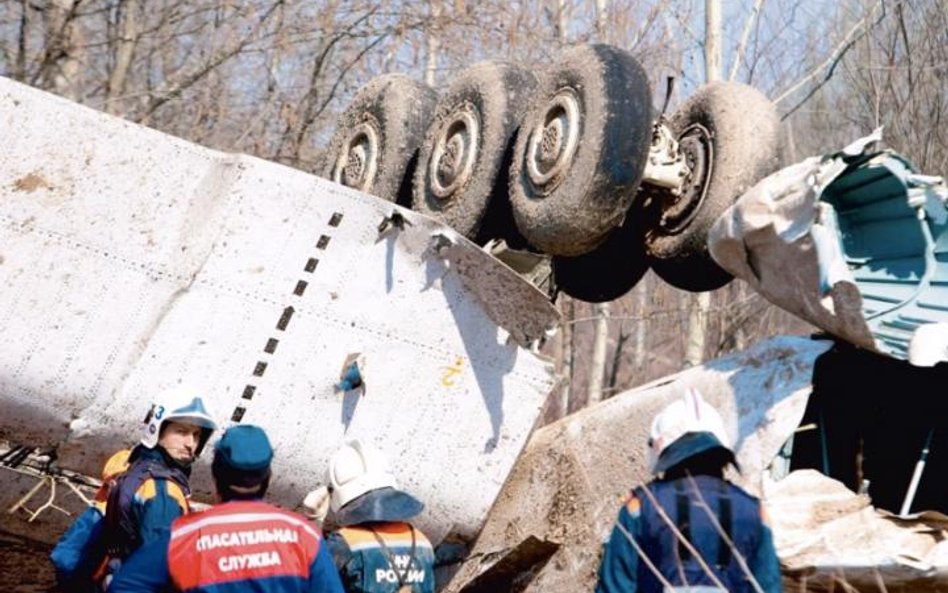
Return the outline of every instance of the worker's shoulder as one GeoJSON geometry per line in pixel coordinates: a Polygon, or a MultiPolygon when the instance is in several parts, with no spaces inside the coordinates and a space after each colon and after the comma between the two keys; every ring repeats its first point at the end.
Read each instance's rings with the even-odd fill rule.
{"type": "Polygon", "coordinates": [[[172,479],[161,477],[152,477],[150,476],[143,480],[136,490],[135,495],[136,499],[142,502],[146,502],[154,499],[160,496],[170,498],[174,500],[184,509],[188,508],[187,494],[182,486],[172,479]]]}
{"type": "Polygon", "coordinates": [[[643,503],[647,503],[653,499],[661,499],[668,496],[686,495],[696,490],[703,496],[708,495],[723,495],[750,503],[759,504],[760,499],[738,485],[728,480],[708,475],[698,475],[691,477],[684,477],[667,480],[655,480],[633,488],[622,503],[626,505],[632,500],[637,500],[643,503]]]}
{"type": "Polygon", "coordinates": [[[226,530],[249,530],[282,528],[298,532],[314,539],[321,539],[319,531],[306,517],[262,501],[233,501],[215,505],[205,510],[180,517],[175,521],[173,529],[177,531],[192,531],[198,529],[212,530],[219,528],[226,530]]]}
{"type": "Polygon", "coordinates": [[[756,505],[760,505],[760,498],[750,493],[740,486],[729,481],[723,481],[728,486],[730,495],[754,504],[756,505]]]}
{"type": "Polygon", "coordinates": [[[406,522],[379,522],[368,524],[360,524],[342,527],[328,537],[341,539],[352,549],[372,548],[381,546],[380,541],[384,541],[386,546],[399,546],[432,547],[429,539],[421,530],[406,522]]]}

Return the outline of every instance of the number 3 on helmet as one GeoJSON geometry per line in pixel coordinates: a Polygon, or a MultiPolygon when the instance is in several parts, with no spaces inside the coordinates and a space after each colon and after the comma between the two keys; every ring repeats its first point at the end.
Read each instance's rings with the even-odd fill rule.
{"type": "Polygon", "coordinates": [[[141,444],[150,449],[157,445],[163,425],[170,421],[198,426],[202,429],[201,438],[195,454],[200,454],[213,431],[217,428],[217,424],[208,412],[198,389],[187,385],[180,385],[160,392],[156,397],[144,420],[143,434],[141,440],[141,444]]]}

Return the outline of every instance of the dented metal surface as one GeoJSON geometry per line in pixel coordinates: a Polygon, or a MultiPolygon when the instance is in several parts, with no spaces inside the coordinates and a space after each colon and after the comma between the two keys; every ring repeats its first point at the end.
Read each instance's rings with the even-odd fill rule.
{"type": "Polygon", "coordinates": [[[465,289],[475,296],[495,323],[509,332],[512,339],[523,347],[528,348],[554,328],[559,319],[559,313],[543,292],[527,281],[507,265],[498,265],[498,260],[483,250],[473,250],[459,242],[457,233],[438,232],[434,237],[439,255],[447,260],[460,277],[465,289]]]}
{"type": "MultiPolygon", "coordinates": [[[[210,408],[224,424],[249,421],[268,429],[277,450],[273,498],[292,509],[324,476],[328,456],[347,437],[359,437],[388,450],[401,485],[428,503],[420,524],[435,541],[450,532],[463,539],[473,537],[525,442],[554,383],[552,364],[508,341],[528,343],[557,322],[557,314],[544,297],[474,245],[430,219],[305,173],[250,157],[217,153],[0,78],[0,204],[0,330],[0,437],[22,443],[57,446],[61,466],[95,476],[107,455],[135,440],[151,395],[181,380],[204,388],[210,408]],[[450,250],[440,255],[431,242],[434,235],[452,235],[450,250]],[[358,361],[358,385],[339,374],[358,361]]],[[[200,467],[195,473],[199,488],[208,489],[209,472],[200,467]]]]}
{"type": "Polygon", "coordinates": [[[709,238],[710,253],[723,268],[745,281],[774,304],[847,341],[867,349],[928,366],[948,359],[948,190],[942,178],[918,174],[907,160],[892,152],[866,152],[879,137],[878,132],[835,154],[811,158],[770,175],[741,197],[717,222],[709,238]]]}
{"type": "Polygon", "coordinates": [[[533,576],[522,591],[567,592],[593,590],[599,563],[601,543],[607,538],[624,497],[631,488],[650,479],[646,444],[653,416],[690,387],[696,388],[720,411],[733,438],[742,473],[731,477],[754,493],[761,493],[763,478],[775,456],[800,423],[812,386],[812,369],[816,358],[830,348],[831,342],[781,336],[761,343],[746,351],[718,359],[618,395],[535,431],[500,494],[474,547],[444,590],[452,593],[478,589],[479,582],[495,582],[510,564],[533,576]]]}

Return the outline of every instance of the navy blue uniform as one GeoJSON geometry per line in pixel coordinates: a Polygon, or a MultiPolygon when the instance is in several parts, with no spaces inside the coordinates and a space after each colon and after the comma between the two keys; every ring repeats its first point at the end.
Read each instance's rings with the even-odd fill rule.
{"type": "Polygon", "coordinates": [[[675,587],[698,586],[715,587],[714,582],[692,554],[679,540],[666,520],[660,516],[655,502],[698,552],[720,582],[732,593],[755,592],[750,579],[752,575],[765,593],[780,592],[780,572],[771,532],[759,501],[735,485],[714,476],[699,475],[653,482],[632,492],[622,508],[604,554],[596,589],[597,593],[662,593],[663,579],[675,587]],[[642,560],[630,537],[658,570],[661,580],[642,560]],[[708,514],[709,507],[721,528],[733,542],[733,547],[727,544],[708,514]],[[746,562],[750,575],[743,569],[735,557],[738,553],[746,562]]]}
{"type": "Polygon", "coordinates": [[[412,593],[433,593],[435,589],[433,570],[434,556],[430,542],[421,532],[406,522],[378,522],[348,526],[327,535],[326,540],[338,569],[347,593],[392,593],[396,591],[408,591],[412,593]]]}

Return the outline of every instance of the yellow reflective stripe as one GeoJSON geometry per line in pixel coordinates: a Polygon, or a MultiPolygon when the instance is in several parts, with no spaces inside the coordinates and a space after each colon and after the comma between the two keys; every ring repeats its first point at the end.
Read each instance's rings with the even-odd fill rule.
{"type": "MultiPolygon", "coordinates": [[[[171,480],[164,480],[166,493],[178,503],[184,513],[189,513],[189,506],[187,498],[179,485],[175,482],[171,480]]],[[[157,486],[154,478],[147,478],[136,491],[135,498],[142,502],[146,502],[157,496],[157,486]]]]}
{"type": "MultiPolygon", "coordinates": [[[[412,530],[415,534],[415,547],[420,548],[432,548],[431,543],[423,533],[408,524],[402,523],[390,523],[376,526],[376,532],[385,542],[388,546],[401,548],[410,546],[412,541],[412,530]]],[[[356,526],[349,526],[338,529],[338,533],[345,541],[351,551],[361,551],[369,549],[380,548],[378,541],[369,529],[356,526]]]]}
{"type": "Polygon", "coordinates": [[[638,517],[640,513],[641,509],[641,502],[635,495],[630,495],[628,499],[625,504],[626,509],[632,517],[638,517]]]}

